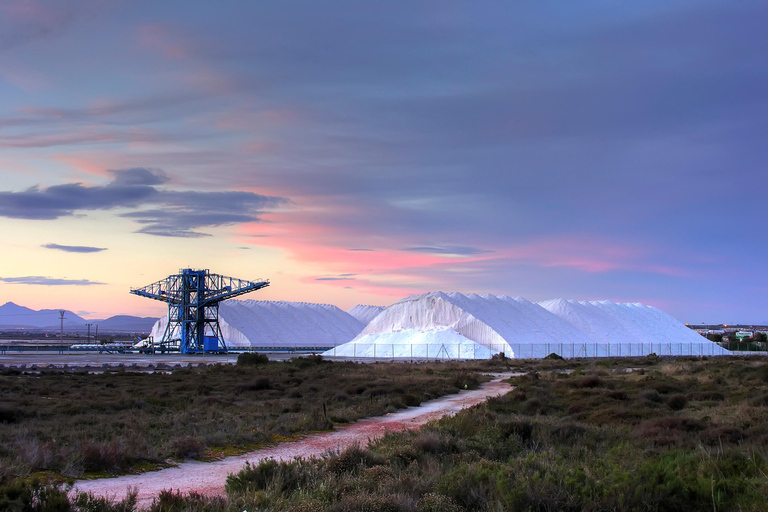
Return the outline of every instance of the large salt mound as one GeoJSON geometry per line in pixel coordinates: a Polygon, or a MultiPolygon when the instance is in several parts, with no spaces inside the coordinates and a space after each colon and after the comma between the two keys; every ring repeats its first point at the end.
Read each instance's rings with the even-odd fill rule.
{"type": "Polygon", "coordinates": [[[437,328],[430,330],[408,329],[396,332],[375,333],[365,336],[363,342],[350,342],[326,351],[324,355],[339,357],[383,358],[415,358],[438,359],[488,359],[496,352],[466,338],[450,328],[437,328]]]}
{"type": "Polygon", "coordinates": [[[654,353],[658,355],[727,355],[728,351],[704,338],[667,314],[656,308],[638,303],[615,303],[608,301],[579,301],[560,299],[554,299],[538,303],[544,308],[568,322],[594,340],[593,347],[585,346],[580,351],[586,352],[590,356],[620,356],[643,355],[654,353]]]}
{"type": "MultiPolygon", "coordinates": [[[[298,347],[315,348],[330,348],[353,339],[363,329],[363,324],[347,313],[333,305],[276,301],[228,300],[221,303],[219,309],[219,323],[227,348],[294,348],[298,347]]],[[[161,340],[168,324],[167,315],[156,322],[151,333],[155,340],[161,340]]]]}
{"type": "Polygon", "coordinates": [[[619,304],[607,301],[581,302],[557,299],[535,304],[519,297],[433,292],[401,300],[382,311],[351,341],[326,352],[327,356],[418,358],[486,358],[495,353],[503,352],[507,357],[540,358],[554,352],[564,357],[639,356],[654,353],[660,355],[714,355],[729,354],[726,350],[702,337],[658,309],[640,304],[619,304]]]}
{"type": "Polygon", "coordinates": [[[554,343],[566,340],[570,342],[588,343],[592,342],[567,322],[525,299],[500,296],[434,292],[405,299],[387,308],[372,320],[353,341],[329,351],[325,355],[355,355],[359,357],[372,351],[374,346],[389,346],[388,350],[395,356],[384,356],[377,353],[377,357],[410,357],[412,353],[429,351],[429,357],[438,352],[461,353],[460,358],[486,358],[495,353],[501,352],[510,357],[543,357],[549,354],[554,343]],[[455,335],[461,336],[463,345],[455,350],[449,348],[449,339],[456,343],[455,335]]]}
{"type": "Polygon", "coordinates": [[[354,317],[364,325],[366,325],[375,317],[382,311],[386,308],[382,306],[364,305],[358,305],[346,311],[347,313],[354,317]]]}

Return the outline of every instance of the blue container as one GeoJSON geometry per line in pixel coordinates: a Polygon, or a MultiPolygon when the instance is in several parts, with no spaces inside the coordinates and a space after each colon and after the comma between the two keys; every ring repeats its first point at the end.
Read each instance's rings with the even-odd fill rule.
{"type": "Polygon", "coordinates": [[[210,336],[205,336],[204,343],[204,352],[219,352],[219,341],[218,337],[210,336]]]}

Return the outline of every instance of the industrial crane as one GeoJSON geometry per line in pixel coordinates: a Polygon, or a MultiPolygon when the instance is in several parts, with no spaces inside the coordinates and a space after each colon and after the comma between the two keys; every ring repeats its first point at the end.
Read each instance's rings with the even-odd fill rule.
{"type": "Polygon", "coordinates": [[[181,269],[178,274],[169,276],[165,279],[140,288],[132,288],[129,293],[168,303],[168,322],[160,344],[165,346],[174,345],[178,335],[178,350],[182,353],[226,352],[226,347],[219,324],[218,303],[228,299],[269,286],[269,280],[248,281],[210,273],[209,270],[181,269]]]}

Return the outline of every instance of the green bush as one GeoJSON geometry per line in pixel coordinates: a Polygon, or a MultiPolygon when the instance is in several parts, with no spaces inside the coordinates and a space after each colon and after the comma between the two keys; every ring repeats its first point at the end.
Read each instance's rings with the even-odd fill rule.
{"type": "Polygon", "coordinates": [[[311,463],[303,460],[298,460],[283,462],[267,459],[255,465],[248,463],[238,474],[232,474],[227,477],[225,488],[229,496],[238,496],[250,494],[260,491],[268,491],[278,494],[288,494],[298,489],[306,488],[315,478],[316,473],[311,463]]]}
{"type": "Polygon", "coordinates": [[[674,411],[678,411],[683,409],[687,406],[688,401],[685,395],[681,394],[674,394],[669,397],[667,401],[667,405],[674,411]]]}
{"type": "Polygon", "coordinates": [[[290,361],[295,367],[302,369],[309,368],[314,366],[318,366],[322,364],[328,364],[331,362],[327,360],[324,360],[321,355],[311,355],[309,356],[292,358],[290,361]]]}
{"type": "Polygon", "coordinates": [[[245,352],[238,355],[236,364],[239,366],[255,366],[265,364],[269,362],[269,358],[265,355],[254,352],[245,352]]]}
{"type": "Polygon", "coordinates": [[[325,469],[331,473],[338,475],[350,472],[354,472],[362,468],[368,468],[383,463],[383,459],[366,448],[362,448],[358,445],[354,445],[347,448],[341,452],[327,457],[325,461],[325,469]]]}

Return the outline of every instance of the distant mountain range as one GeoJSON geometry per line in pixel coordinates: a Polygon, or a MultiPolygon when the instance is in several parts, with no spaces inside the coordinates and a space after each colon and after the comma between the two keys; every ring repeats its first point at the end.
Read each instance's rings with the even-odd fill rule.
{"type": "MultiPolygon", "coordinates": [[[[38,311],[10,302],[0,306],[0,329],[6,329],[25,328],[58,331],[60,327],[60,310],[46,309],[38,311]]],[[[119,315],[104,319],[85,319],[69,310],[65,310],[64,319],[64,328],[66,332],[75,329],[87,329],[86,323],[92,324],[91,332],[95,332],[96,325],[101,332],[117,331],[149,332],[158,318],[140,317],[125,315],[119,315]]]]}

